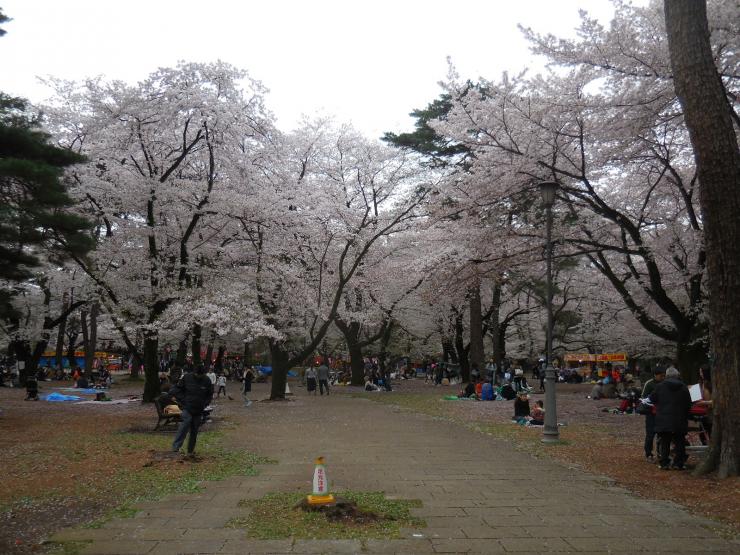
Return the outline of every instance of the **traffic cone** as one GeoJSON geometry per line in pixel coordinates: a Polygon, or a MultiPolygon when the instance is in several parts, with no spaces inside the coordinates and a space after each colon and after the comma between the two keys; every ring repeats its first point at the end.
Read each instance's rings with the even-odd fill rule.
{"type": "Polygon", "coordinates": [[[313,494],[307,496],[308,505],[320,505],[331,504],[335,502],[335,499],[333,495],[329,493],[329,486],[323,457],[318,457],[315,461],[315,467],[313,479],[313,494]]]}
{"type": "Polygon", "coordinates": [[[286,380],[285,389],[285,395],[292,395],[292,393],[289,386],[288,382],[286,380]]]}

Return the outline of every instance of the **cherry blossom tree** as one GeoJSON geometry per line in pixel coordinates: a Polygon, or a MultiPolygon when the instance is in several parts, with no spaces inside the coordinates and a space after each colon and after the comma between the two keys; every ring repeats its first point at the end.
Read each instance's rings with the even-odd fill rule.
{"type": "Polygon", "coordinates": [[[273,369],[271,398],[283,398],[288,368],[301,363],[318,348],[336,317],[347,289],[364,264],[385,238],[409,227],[415,218],[417,208],[429,189],[419,180],[418,169],[408,157],[366,140],[348,127],[334,128],[326,122],[307,122],[303,128],[275,143],[275,149],[262,167],[264,184],[259,197],[254,199],[263,208],[232,215],[242,228],[242,239],[251,249],[253,287],[264,319],[283,335],[282,339],[269,338],[273,369]]]}
{"type": "Polygon", "coordinates": [[[222,63],[209,64],[181,64],[175,68],[162,68],[136,86],[92,80],[81,84],[57,83],[59,102],[48,110],[49,122],[61,144],[88,156],[90,163],[70,175],[81,210],[100,221],[97,252],[91,260],[75,259],[101,291],[101,302],[131,353],[145,364],[145,400],[152,400],[158,393],[158,323],[165,310],[195,288],[208,287],[209,271],[219,265],[224,227],[217,208],[249,194],[252,184],[250,172],[260,157],[263,145],[274,131],[264,105],[262,85],[247,78],[246,74],[222,63]],[[143,334],[143,351],[139,348],[133,336],[143,334]]]}
{"type": "MultiPolygon", "coordinates": [[[[526,201],[536,206],[536,182],[553,179],[561,184],[556,211],[558,243],[572,255],[582,256],[603,274],[642,326],[662,339],[676,343],[678,363],[688,374],[695,373],[699,363],[706,359],[707,345],[704,276],[706,257],[702,242],[703,222],[698,212],[696,174],[685,129],[676,117],[678,107],[671,79],[660,14],[655,4],[643,9],[618,3],[615,19],[608,31],[584,14],[578,41],[567,41],[527,31],[536,52],[548,56],[555,66],[546,76],[504,75],[500,81],[483,81],[478,89],[452,79],[448,88],[454,105],[447,117],[433,126],[437,132],[466,146],[475,156],[468,171],[469,181],[497,196],[500,202],[526,201]]],[[[521,218],[511,224],[521,236],[539,237],[537,219],[521,218]]],[[[717,45],[718,55],[730,65],[733,59],[717,45]]],[[[726,79],[731,83],[737,71],[728,66],[726,79]]]]}

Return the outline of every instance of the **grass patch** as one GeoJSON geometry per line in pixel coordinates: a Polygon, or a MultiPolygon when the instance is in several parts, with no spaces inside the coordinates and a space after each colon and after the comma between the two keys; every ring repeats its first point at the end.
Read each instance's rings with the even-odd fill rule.
{"type": "Polygon", "coordinates": [[[46,548],[45,554],[49,555],[79,555],[88,546],[93,542],[90,541],[72,541],[68,542],[48,542],[44,544],[46,548]]]}
{"type": "Polygon", "coordinates": [[[411,516],[409,509],[422,506],[419,500],[393,500],[385,498],[384,492],[367,492],[345,491],[338,494],[342,497],[357,503],[359,509],[376,513],[381,518],[374,522],[359,524],[329,521],[323,513],[305,511],[293,507],[305,496],[301,493],[273,493],[256,500],[244,500],[239,505],[252,508],[252,512],[248,517],[235,519],[230,522],[230,526],[245,529],[248,537],[262,540],[292,538],[300,539],[401,539],[401,527],[422,527],[426,525],[423,520],[411,516]]]}
{"type": "MultiPolygon", "coordinates": [[[[98,484],[82,484],[77,495],[85,497],[98,497],[102,494],[116,500],[117,506],[103,517],[87,525],[89,527],[99,527],[113,518],[125,518],[134,516],[137,511],[131,506],[140,502],[157,500],[169,494],[194,493],[202,490],[201,482],[222,480],[230,476],[251,476],[257,474],[256,465],[276,462],[245,451],[229,451],[222,448],[223,432],[201,432],[198,437],[198,455],[203,459],[196,463],[173,461],[165,461],[160,464],[146,464],[135,471],[120,469],[102,489],[98,484]]],[[[143,434],[121,433],[116,435],[121,449],[143,451],[168,451],[171,447],[171,437],[143,434]]]]}

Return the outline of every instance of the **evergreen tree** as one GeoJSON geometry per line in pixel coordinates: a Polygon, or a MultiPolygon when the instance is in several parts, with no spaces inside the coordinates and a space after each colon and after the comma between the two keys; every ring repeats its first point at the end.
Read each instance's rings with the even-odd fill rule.
{"type": "Polygon", "coordinates": [[[432,166],[445,166],[454,158],[463,157],[469,153],[469,149],[461,144],[452,142],[447,138],[441,136],[430,126],[428,122],[445,117],[452,107],[450,94],[444,94],[429,104],[426,108],[413,110],[410,114],[415,120],[415,131],[411,132],[398,134],[386,131],[382,139],[392,145],[404,149],[413,150],[428,158],[429,162],[432,166]]]}
{"type": "MultiPolygon", "coordinates": [[[[73,202],[66,192],[61,177],[65,168],[85,159],[75,153],[51,145],[47,134],[40,130],[38,115],[29,109],[25,100],[0,93],[0,280],[7,282],[18,282],[32,277],[32,268],[40,263],[38,250],[43,250],[52,262],[71,253],[82,255],[92,247],[93,240],[86,232],[90,227],[88,220],[65,211],[73,202]]],[[[0,288],[0,317],[7,318],[14,314],[10,303],[12,288],[0,288]]],[[[0,24],[9,20],[0,10],[0,24]]],[[[0,28],[0,36],[6,33],[0,28]]]]}

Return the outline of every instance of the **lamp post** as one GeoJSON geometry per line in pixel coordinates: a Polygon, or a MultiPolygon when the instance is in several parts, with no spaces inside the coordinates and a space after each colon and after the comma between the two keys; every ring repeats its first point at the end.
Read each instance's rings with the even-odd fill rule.
{"type": "Polygon", "coordinates": [[[546,248],[547,282],[546,302],[547,306],[546,355],[545,386],[545,418],[542,442],[547,443],[554,443],[559,441],[559,431],[557,423],[556,392],[557,377],[552,362],[553,307],[552,262],[552,208],[554,204],[556,192],[559,186],[554,182],[541,182],[539,186],[544,206],[546,210],[546,248]]]}

